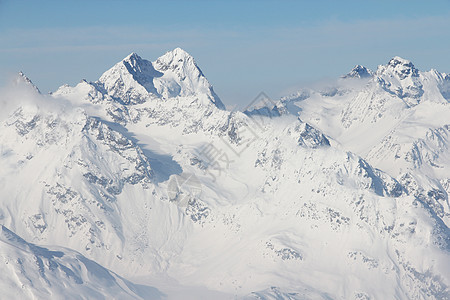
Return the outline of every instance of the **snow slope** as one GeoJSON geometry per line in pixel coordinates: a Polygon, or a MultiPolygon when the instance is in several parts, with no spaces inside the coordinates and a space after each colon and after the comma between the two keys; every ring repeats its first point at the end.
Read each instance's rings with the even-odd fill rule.
{"type": "MultiPolygon", "coordinates": [[[[157,297],[203,299],[447,299],[449,294],[450,268],[450,233],[448,227],[448,129],[445,125],[448,100],[444,95],[446,75],[434,71],[422,73],[405,60],[397,57],[374,73],[361,67],[340,80],[336,86],[322,90],[307,90],[281,100],[276,107],[260,107],[247,113],[227,111],[190,55],[177,47],[152,63],[133,53],[107,71],[95,82],[82,81],[76,87],[64,86],[51,95],[40,95],[27,79],[19,79],[15,86],[1,94],[5,109],[0,116],[0,223],[30,242],[73,249],[62,252],[78,253],[132,282],[155,287],[149,295],[157,297]],[[400,145],[399,159],[393,156],[392,146],[383,140],[390,135],[392,145],[400,145]],[[415,142],[418,149],[412,157],[406,154],[415,142]]],[[[123,297],[144,297],[128,286],[123,297]]],[[[39,289],[48,290],[40,280],[39,289]]],[[[93,279],[94,290],[100,289],[93,279]]]]}
{"type": "Polygon", "coordinates": [[[52,250],[34,245],[27,242],[2,225],[1,224],[0,239],[0,254],[2,262],[1,283],[1,297],[7,299],[21,299],[30,298],[41,299],[45,298],[74,299],[86,298],[105,299],[119,298],[124,299],[161,299],[164,295],[155,288],[146,286],[133,284],[78,253],[68,249],[52,247],[52,250]]]}

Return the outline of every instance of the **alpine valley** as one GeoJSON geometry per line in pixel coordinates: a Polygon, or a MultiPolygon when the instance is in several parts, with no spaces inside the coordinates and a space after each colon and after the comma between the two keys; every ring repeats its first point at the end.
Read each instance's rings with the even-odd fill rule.
{"type": "Polygon", "coordinates": [[[436,71],[420,71],[409,61],[396,56],[375,71],[359,66],[332,83],[298,92],[274,102],[262,94],[243,111],[228,111],[192,57],[179,47],[150,62],[133,53],[106,71],[96,82],[82,81],[74,87],[66,85],[45,96],[22,72],[0,95],[0,299],[377,299],[450,299],[450,75],[436,71]]]}

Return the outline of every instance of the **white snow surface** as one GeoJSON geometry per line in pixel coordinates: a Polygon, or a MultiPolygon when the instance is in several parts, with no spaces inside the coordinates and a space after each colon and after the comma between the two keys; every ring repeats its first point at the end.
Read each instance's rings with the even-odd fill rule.
{"type": "Polygon", "coordinates": [[[82,81],[76,87],[64,86],[50,95],[42,95],[22,73],[13,86],[1,92],[0,133],[0,247],[1,265],[0,298],[18,295],[22,298],[215,299],[450,299],[450,270],[449,196],[450,192],[450,112],[448,75],[434,71],[418,71],[408,60],[396,57],[375,72],[359,66],[332,86],[303,90],[277,102],[277,115],[271,115],[272,107],[259,115],[227,111],[192,57],[178,48],[151,62],[133,53],[107,71],[95,82],[82,81]]]}
{"type": "Polygon", "coordinates": [[[84,298],[107,299],[117,298],[124,299],[162,299],[164,295],[155,288],[147,286],[134,284],[101,266],[95,262],[72,250],[59,247],[53,247],[49,249],[28,243],[1,224],[0,231],[0,237],[2,268],[0,275],[2,285],[1,296],[5,299],[20,299],[33,298],[46,299],[50,298],[65,299],[77,299],[84,298]]]}

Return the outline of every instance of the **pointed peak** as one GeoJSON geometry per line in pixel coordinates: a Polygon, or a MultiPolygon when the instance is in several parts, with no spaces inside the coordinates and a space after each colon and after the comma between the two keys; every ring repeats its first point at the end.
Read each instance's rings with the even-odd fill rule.
{"type": "Polygon", "coordinates": [[[180,48],[178,47],[173,50],[167,52],[156,60],[156,63],[162,65],[170,65],[174,64],[177,65],[181,63],[182,64],[189,62],[195,65],[196,65],[194,58],[187,52],[180,48]]]}
{"type": "Polygon", "coordinates": [[[123,59],[123,61],[128,60],[142,60],[142,59],[137,53],[133,52],[131,53],[123,59]]]}
{"type": "Polygon", "coordinates": [[[40,93],[40,90],[36,87],[38,86],[34,85],[32,81],[21,71],[19,71],[19,72],[16,79],[16,83],[18,84],[22,82],[31,87],[36,91],[39,93],[40,93]]]}
{"type": "Polygon", "coordinates": [[[180,77],[186,77],[187,73],[196,74],[195,76],[204,76],[202,72],[191,55],[184,50],[178,47],[173,50],[167,52],[156,60],[154,63],[155,67],[158,71],[163,72],[170,70],[177,72],[181,72],[180,77]]]}
{"type": "Polygon", "coordinates": [[[103,73],[96,83],[101,86],[108,95],[121,101],[125,104],[133,104],[142,103],[152,97],[156,97],[158,94],[153,83],[153,79],[156,77],[161,77],[163,74],[155,70],[151,62],[142,58],[137,53],[133,52],[117,63],[107,71],[103,73]]]}
{"type": "Polygon", "coordinates": [[[135,66],[139,64],[143,64],[141,63],[147,60],[141,58],[137,53],[133,52],[127,56],[120,62],[119,63],[129,64],[130,65],[135,66]]]}
{"type": "Polygon", "coordinates": [[[360,78],[360,79],[364,78],[368,78],[373,76],[373,72],[367,68],[363,66],[359,65],[356,65],[349,73],[341,77],[344,78],[360,78]]]}
{"type": "Polygon", "coordinates": [[[18,74],[18,78],[20,78],[24,80],[29,83],[31,83],[31,80],[21,71],[19,71],[18,74]]]}
{"type": "Polygon", "coordinates": [[[146,77],[153,77],[162,76],[159,72],[155,71],[151,62],[139,56],[136,52],[133,52],[120,61],[110,69],[103,74],[102,77],[106,74],[113,73],[118,69],[125,71],[130,74],[137,79],[141,80],[143,76],[146,77]]]}
{"type": "Polygon", "coordinates": [[[174,55],[174,56],[181,57],[192,57],[188,52],[183,49],[179,47],[176,48],[171,51],[169,51],[165,54],[169,54],[170,53],[174,55]]]}

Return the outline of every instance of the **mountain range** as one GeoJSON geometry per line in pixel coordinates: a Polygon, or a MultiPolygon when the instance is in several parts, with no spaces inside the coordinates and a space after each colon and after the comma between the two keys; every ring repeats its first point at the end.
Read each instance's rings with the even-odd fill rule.
{"type": "Polygon", "coordinates": [[[1,296],[26,298],[211,299],[450,299],[450,151],[450,75],[433,70],[423,73],[406,59],[395,57],[374,71],[359,65],[332,83],[302,90],[274,101],[262,93],[242,111],[228,111],[190,54],[177,47],[152,62],[132,53],[109,69],[95,82],[82,81],[75,86],[65,85],[45,96],[22,72],[0,96],[0,214],[1,296]]]}

